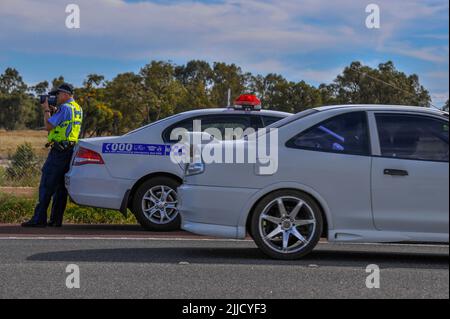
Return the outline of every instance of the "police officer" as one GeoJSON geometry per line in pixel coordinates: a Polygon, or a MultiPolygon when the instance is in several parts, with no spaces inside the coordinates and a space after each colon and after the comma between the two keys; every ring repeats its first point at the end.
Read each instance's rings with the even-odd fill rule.
{"type": "Polygon", "coordinates": [[[39,201],[35,209],[33,218],[29,221],[22,224],[23,227],[44,227],[48,226],[61,227],[63,219],[63,215],[66,207],[68,194],[64,183],[65,175],[69,169],[74,147],[78,141],[81,128],[83,114],[81,108],[75,101],[73,97],[73,88],[71,84],[64,83],[58,87],[56,91],[51,92],[50,95],[56,94],[57,98],[57,109],[49,105],[47,99],[42,106],[46,128],[49,133],[47,146],[51,147],[48,157],[42,169],[42,175],[39,190],[39,201]],[[47,210],[53,197],[50,220],[47,224],[47,210]]]}

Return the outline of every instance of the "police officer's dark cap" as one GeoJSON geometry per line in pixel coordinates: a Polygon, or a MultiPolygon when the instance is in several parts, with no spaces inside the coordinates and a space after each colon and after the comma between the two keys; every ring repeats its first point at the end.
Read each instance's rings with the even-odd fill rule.
{"type": "Polygon", "coordinates": [[[68,94],[73,95],[74,91],[74,89],[72,85],[68,83],[63,83],[56,89],[51,91],[50,94],[50,95],[54,95],[58,93],[59,92],[63,92],[68,94]]]}

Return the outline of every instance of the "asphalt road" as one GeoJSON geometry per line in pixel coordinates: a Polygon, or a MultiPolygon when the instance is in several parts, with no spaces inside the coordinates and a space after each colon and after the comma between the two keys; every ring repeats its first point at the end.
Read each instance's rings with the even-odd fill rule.
{"type": "Polygon", "coordinates": [[[231,241],[190,238],[115,238],[91,239],[85,238],[61,239],[55,238],[39,239],[35,237],[12,239],[3,236],[0,240],[0,298],[247,298],[449,298],[449,246],[349,245],[321,243],[313,253],[303,260],[286,262],[269,259],[262,255],[251,241],[231,241]],[[380,266],[380,289],[370,289],[366,288],[366,268],[370,263],[380,266]],[[80,270],[80,289],[70,289],[66,288],[66,267],[70,264],[77,264],[80,270]]]}

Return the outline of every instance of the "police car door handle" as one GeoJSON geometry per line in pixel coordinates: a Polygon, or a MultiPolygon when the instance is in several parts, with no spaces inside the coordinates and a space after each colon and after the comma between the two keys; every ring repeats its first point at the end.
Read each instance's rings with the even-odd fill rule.
{"type": "Polygon", "coordinates": [[[397,176],[408,176],[409,174],[406,170],[390,169],[385,169],[384,171],[384,175],[397,176]]]}

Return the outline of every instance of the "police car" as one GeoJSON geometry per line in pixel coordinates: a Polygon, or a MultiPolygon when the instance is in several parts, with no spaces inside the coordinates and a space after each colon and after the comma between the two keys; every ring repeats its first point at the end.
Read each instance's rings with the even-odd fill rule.
{"type": "Polygon", "coordinates": [[[172,161],[170,157],[171,147],[179,141],[170,137],[174,129],[185,129],[191,133],[195,120],[201,120],[201,131],[212,128],[219,130],[224,137],[226,128],[260,129],[292,114],[261,109],[259,100],[254,95],[243,95],[237,99],[234,106],[226,108],[196,110],[178,114],[143,127],[119,137],[100,137],[81,140],[75,149],[71,167],[66,176],[66,186],[72,201],[80,205],[118,210],[126,215],[128,208],[132,211],[141,225],[148,230],[174,230],[180,228],[180,218],[177,207],[178,198],[177,189],[182,182],[183,168],[172,161]]]}
{"type": "MultiPolygon", "coordinates": [[[[315,247],[322,235],[332,242],[449,242],[449,132],[448,113],[421,107],[371,105],[351,105],[314,108],[284,119],[269,127],[278,131],[277,169],[268,174],[260,169],[259,160],[238,165],[226,163],[206,163],[202,161],[187,165],[184,183],[178,190],[182,229],[199,234],[219,237],[243,239],[249,232],[260,249],[270,257],[281,259],[295,259],[306,255],[315,247]]],[[[250,135],[247,139],[222,142],[222,146],[241,145],[244,150],[252,147],[250,135]]]]}

